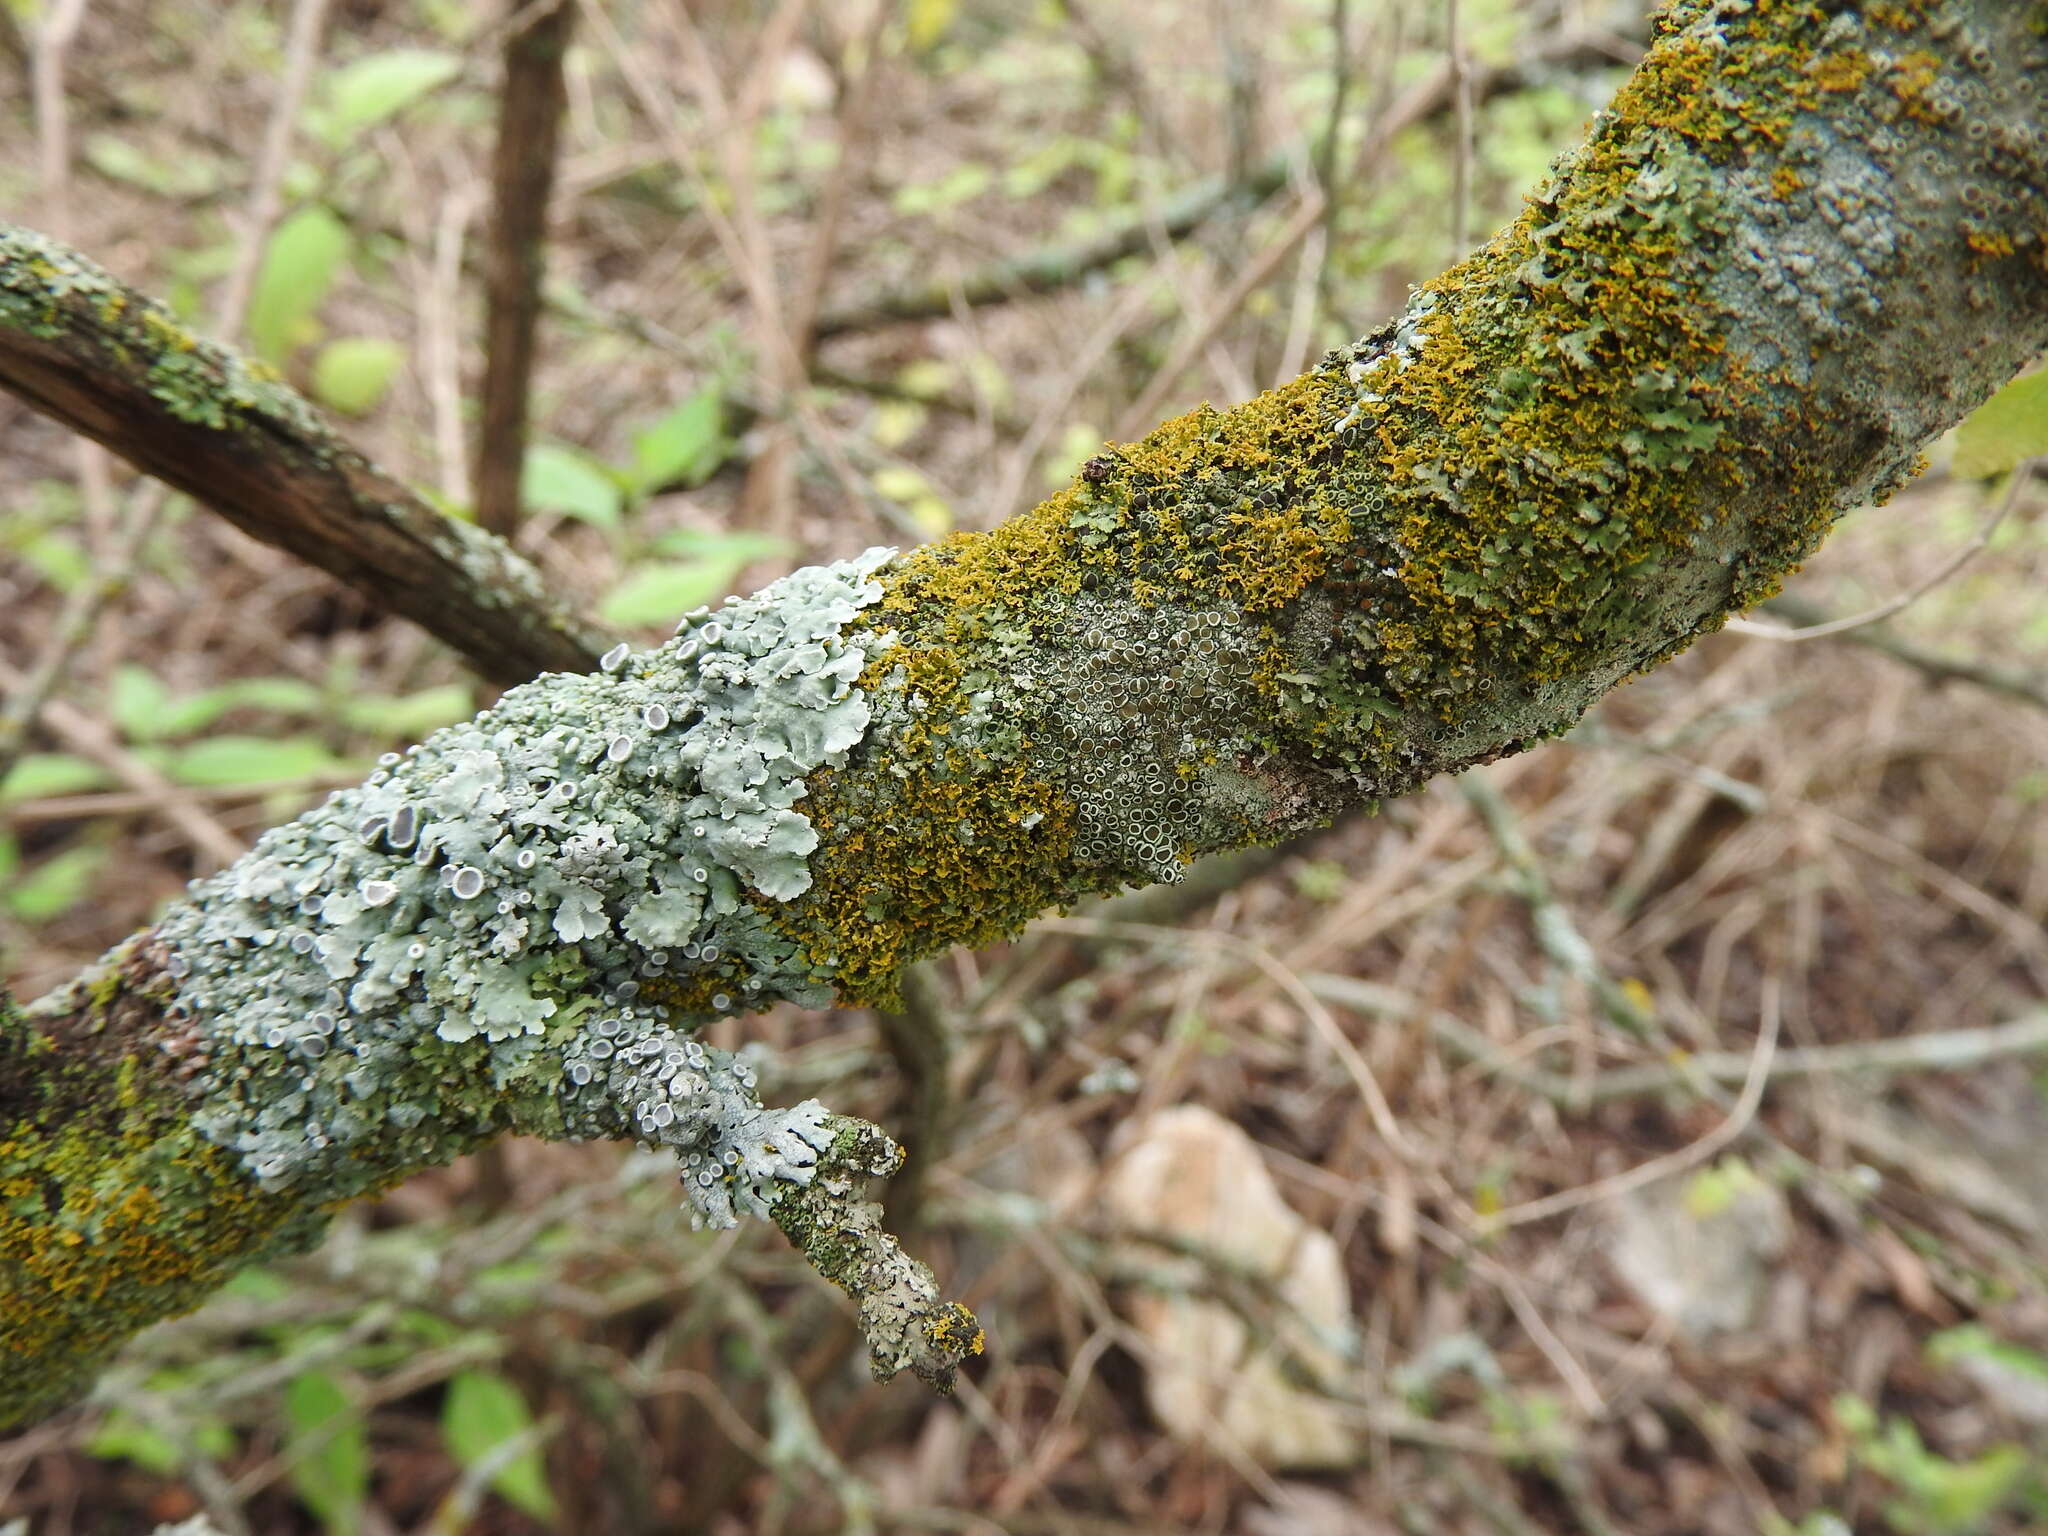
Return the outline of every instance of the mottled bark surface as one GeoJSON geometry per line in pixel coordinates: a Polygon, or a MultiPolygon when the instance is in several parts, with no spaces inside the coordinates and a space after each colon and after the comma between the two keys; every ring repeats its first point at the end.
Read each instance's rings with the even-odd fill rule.
{"type": "MultiPolygon", "coordinates": [[[[277,832],[90,978],[34,1007],[6,1043],[32,1109],[0,1141],[1,1417],[37,1412],[132,1329],[190,1300],[261,1245],[299,1239],[324,1209],[505,1131],[630,1136],[676,1147],[700,1214],[789,1213],[840,1143],[821,1105],[763,1111],[745,1065],[696,1041],[706,1020],[780,998],[889,1003],[904,963],[949,944],[986,942],[1080,893],[1168,877],[1197,854],[1267,839],[1566,730],[1600,693],[1766,595],[1842,513],[1898,483],[1923,447],[2048,342],[2046,8],[1971,0],[1861,8],[1760,1],[1676,6],[1639,72],[1508,230],[1422,291],[1396,323],[1233,412],[1199,411],[1089,462],[1072,487],[992,534],[801,574],[593,677],[542,679],[277,832]]],[[[805,1246],[858,1295],[865,1249],[852,1240],[805,1246]]],[[[921,1314],[922,1345],[959,1352],[971,1329],[944,1308],[921,1314]]]]}

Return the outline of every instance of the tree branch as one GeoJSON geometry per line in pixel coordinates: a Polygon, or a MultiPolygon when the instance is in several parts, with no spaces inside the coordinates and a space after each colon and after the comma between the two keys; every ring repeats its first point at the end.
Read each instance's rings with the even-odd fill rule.
{"type": "MultiPolygon", "coordinates": [[[[507,539],[517,531],[521,511],[521,484],[527,437],[528,405],[544,270],[548,211],[554,183],[560,122],[565,103],[564,62],[573,28],[575,4],[560,0],[505,38],[497,140],[492,165],[493,199],[486,262],[486,355],[475,480],[477,522],[507,539]]],[[[511,0],[515,14],[524,9],[519,0],[511,0]]]]}
{"type": "MultiPolygon", "coordinates": [[[[2016,89],[2048,67],[2038,8],[1981,0],[1858,13],[1680,0],[1636,75],[1506,231],[1416,295],[1398,321],[1233,412],[1197,411],[1088,461],[1073,485],[995,532],[798,572],[754,596],[690,615],[668,645],[520,687],[265,839],[74,983],[28,1008],[0,1045],[0,1418],[20,1419],[59,1400],[136,1327],[186,1305],[257,1253],[310,1239],[335,1206],[509,1131],[560,1138],[629,1137],[675,1150],[700,1217],[778,1214],[827,1273],[877,1275],[863,1308],[878,1366],[971,1349],[974,1333],[857,1220],[850,1172],[890,1160],[817,1105],[762,1109],[749,1067],[697,1038],[713,1019],[785,1001],[892,1006],[903,966],[949,945],[986,943],[1079,896],[1176,876],[1191,858],[1291,833],[1566,730],[1601,693],[1767,595],[1839,517],[1907,476],[1922,449],[2048,343],[2048,94],[2016,89]]],[[[80,304],[75,267],[42,271],[58,315],[80,304]]],[[[16,320],[36,296],[0,287],[16,320]]]]}
{"type": "Polygon", "coordinates": [[[0,387],[219,513],[256,538],[289,551],[356,588],[379,607],[412,619],[498,682],[517,682],[547,670],[588,670],[605,641],[548,597],[534,568],[489,534],[438,512],[335,435],[300,396],[227,348],[193,335],[161,305],[127,287],[74,251],[28,230],[0,223],[0,387]]]}

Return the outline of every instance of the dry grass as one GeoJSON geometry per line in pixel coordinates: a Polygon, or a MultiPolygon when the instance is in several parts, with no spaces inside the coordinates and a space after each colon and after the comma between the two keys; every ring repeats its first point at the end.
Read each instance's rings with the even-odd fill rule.
{"type": "MultiPolygon", "coordinates": [[[[324,1248],[141,1340],[94,1404],[0,1446],[0,1507],[50,1534],[129,1530],[203,1506],[250,1531],[317,1530],[292,1493],[278,1406],[284,1381],[322,1361],[357,1392],[375,1459],[367,1531],[525,1532],[543,1527],[461,1477],[434,1429],[448,1378],[493,1363],[540,1413],[565,1532],[890,1529],[1049,1532],[1757,1532],[1832,1511],[1856,1530],[2031,1529],[2018,1507],[1949,1528],[1851,1433],[1843,1393],[1914,1426],[1929,1452],[1959,1462],[2043,1436],[2026,1392],[1928,1357],[1927,1340],[1966,1321],[2048,1355],[2048,1108],[2023,1056],[1951,1073],[1769,1075],[1777,1057],[2037,1014],[2048,985],[2048,714],[1834,639],[1786,645],[1726,634],[1611,697],[1572,739],[1489,771],[1498,807],[1443,785],[1282,855],[1216,896],[1051,921],[1009,946],[932,965],[930,1003],[956,1032],[955,1123],[929,1170],[918,1243],[991,1325],[991,1354],[952,1404],[865,1382],[847,1319],[772,1236],[685,1233],[661,1168],[609,1148],[514,1145],[345,1216],[324,1248]],[[1337,1242],[1356,1313],[1343,1369],[1305,1386],[1363,1432],[1354,1465],[1310,1473],[1263,1469],[1226,1441],[1165,1435],[1143,1393],[1156,1349],[1128,1319],[1138,1290],[1194,1284],[1272,1338],[1288,1309],[1230,1266],[1135,1261],[1095,1198],[1106,1163],[1142,1112],[1202,1104],[1250,1132],[1288,1203],[1337,1242]],[[1687,1147],[1755,1169],[1787,1214],[1750,1319],[1721,1333],[1688,1333],[1622,1280],[1614,1255],[1627,1170],[1687,1147]],[[1780,1038],[1753,1078],[1603,1095],[1614,1073],[1757,1049],[1767,1014],[1780,1038]],[[183,1470],[156,1472],[87,1452],[116,1401],[189,1446],[183,1470]]],[[[753,422],[706,485],[653,497],[619,537],[543,512],[520,538],[564,588],[595,598],[668,529],[769,528],[810,560],[902,538],[905,512],[979,527],[1035,496],[1142,396],[1165,410],[1239,395],[1376,318],[1449,253],[1452,188],[1470,183],[1470,228],[1489,228],[1585,108],[1560,89],[1482,107],[1468,176],[1454,174],[1455,117],[1410,130],[1372,181],[1349,182],[1326,248],[1293,189],[1048,296],[811,344],[816,283],[825,308],[1080,233],[1319,128],[1328,100],[1327,6],[1290,3],[1246,38],[1174,0],[968,0],[925,54],[888,25],[860,113],[864,6],[587,6],[575,56],[535,417],[545,436],[623,462],[635,427],[717,378],[753,422]]],[[[29,91],[1,106],[0,207],[68,235],[140,288],[200,295],[230,265],[283,43],[278,10],[100,2],[85,8],[63,79],[71,162],[39,182],[29,91]],[[106,174],[110,138],[165,166],[158,191],[106,174]]],[[[320,311],[328,334],[392,337],[408,363],[356,438],[414,484],[461,496],[494,41],[456,8],[336,0],[322,69],[399,46],[459,52],[464,75],[341,154],[302,139],[290,195],[321,185],[363,252],[320,311]]],[[[58,691],[69,718],[105,735],[118,667],[141,660],[178,694],[258,675],[394,698],[462,675],[426,641],[201,513],[176,507],[58,691]]],[[[300,806],[317,787],[165,789],[115,731],[112,785],[0,806],[29,874],[83,846],[109,855],[64,911],[0,919],[9,980],[33,996],[139,922],[219,852],[300,806]]],[[[18,406],[0,398],[0,653],[25,668],[59,607],[41,534],[106,562],[136,489],[18,406]]],[[[2037,674],[2048,661],[2048,499],[2031,490],[1980,558],[1891,624],[1926,647],[2037,674]]],[[[1839,614],[1905,589],[1977,526],[1976,493],[1936,475],[1844,528],[1796,589],[1839,614]]],[[[777,1048],[779,1089],[892,1121],[899,1093],[871,1018],[781,1011],[730,1029],[777,1048]]],[[[1435,6],[1352,7],[1354,141],[1446,47],[1435,6]]],[[[1480,60],[1599,17],[1532,2],[1461,8],[1480,60]]],[[[348,761],[393,746],[376,728],[242,713],[218,730],[311,731],[348,761]]],[[[52,709],[39,748],[81,751],[52,709]]]]}

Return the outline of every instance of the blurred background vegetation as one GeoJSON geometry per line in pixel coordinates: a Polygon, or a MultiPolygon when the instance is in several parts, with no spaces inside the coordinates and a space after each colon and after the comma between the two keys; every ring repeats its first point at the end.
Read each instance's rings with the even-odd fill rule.
{"type": "MultiPolygon", "coordinates": [[[[919,1153],[892,1213],[990,1327],[990,1351],[952,1402],[867,1380],[848,1316],[770,1231],[692,1234],[662,1160],[615,1147],[511,1143],[345,1213],[315,1255],[245,1274],[205,1310],[146,1334],[84,1406],[0,1444],[0,1530],[127,1533],[203,1510],[233,1533],[1018,1531],[1024,1533],[2019,1532],[2048,1515],[2048,1107],[2038,1054],[2048,1039],[2048,520],[2031,463],[2048,411],[2022,387],[1887,508],[1852,519],[1771,614],[1618,692],[1566,741],[1333,829],[924,968],[907,1017],[780,1011],[720,1028],[772,1047],[764,1088],[881,1119],[919,1153]],[[1789,644],[1769,631],[1860,615],[1947,574],[1894,616],[1789,644]]],[[[561,591],[643,643],[686,609],[804,562],[990,526],[1064,481],[1090,453],[1201,401],[1239,401],[1366,330],[1506,217],[1622,78],[1647,33],[1641,5],[1566,0],[594,0],[574,12],[516,539],[561,591]]],[[[441,0],[7,0],[0,8],[0,213],[69,241],[268,362],[450,516],[474,516],[492,149],[505,44],[550,8],[441,0]]],[[[71,603],[104,599],[0,792],[0,959],[25,997],[62,979],[268,826],[489,697],[439,646],[0,396],[0,694],[20,688],[71,603]]]]}

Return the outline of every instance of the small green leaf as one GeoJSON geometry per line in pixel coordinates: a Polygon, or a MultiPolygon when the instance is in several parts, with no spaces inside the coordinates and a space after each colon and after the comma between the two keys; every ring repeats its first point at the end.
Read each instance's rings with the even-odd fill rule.
{"type": "Polygon", "coordinates": [[[154,737],[166,740],[186,737],[205,729],[221,716],[238,707],[262,710],[293,717],[310,717],[323,711],[326,701],[318,688],[300,679],[282,677],[239,679],[168,704],[154,737]]]}
{"type": "MultiPolygon", "coordinates": [[[[173,1476],[187,1465],[188,1453],[170,1438],[122,1408],[115,1407],[86,1443],[87,1453],[102,1459],[126,1459],[158,1476],[173,1476]]],[[[232,1455],[236,1442],[232,1430],[222,1421],[214,1417],[185,1418],[180,1422],[192,1453],[217,1459],[232,1455]]]]}
{"type": "Polygon", "coordinates": [[[971,162],[954,167],[934,182],[907,185],[898,189],[891,201],[895,209],[907,217],[942,212],[971,201],[983,194],[994,183],[994,173],[989,166],[971,162]]]}
{"type": "Polygon", "coordinates": [[[0,897],[10,915],[27,924],[39,924],[61,915],[86,899],[96,875],[108,860],[108,849],[98,845],[75,845],[51,857],[10,882],[0,897]]]}
{"type": "Polygon", "coordinates": [[[723,462],[730,448],[723,431],[723,396],[717,385],[707,385],[662,417],[632,434],[634,461],[631,476],[635,490],[643,495],[674,483],[692,487],[702,484],[723,462]]]}
{"type": "Polygon", "coordinates": [[[1973,479],[1987,478],[2006,473],[2026,459],[2048,453],[2048,367],[2011,381],[1971,413],[1957,428],[1951,473],[1960,478],[1973,479]]]}
{"type": "Polygon", "coordinates": [[[268,243],[250,302],[248,333],[258,355],[279,364],[312,333],[315,313],[326,298],[351,246],[348,230],[330,211],[318,205],[302,209],[281,223],[268,243]]]}
{"type": "Polygon", "coordinates": [[[234,787],[336,774],[347,766],[311,736],[269,738],[223,734],[194,744],[171,755],[165,770],[176,783],[194,787],[234,787]]]}
{"type": "Polygon", "coordinates": [[[343,718],[350,726],[385,737],[416,740],[441,727],[471,717],[476,711],[472,684],[451,683],[396,697],[375,696],[351,698],[343,705],[343,718]]]}
{"type": "MultiPolygon", "coordinates": [[[[465,1467],[474,1467],[509,1440],[530,1430],[533,1420],[518,1388],[501,1374],[470,1369],[456,1374],[450,1381],[441,1417],[442,1433],[452,1456],[465,1467]]],[[[552,1520],[555,1505],[546,1483],[542,1459],[536,1446],[527,1448],[501,1465],[491,1480],[492,1488],[521,1510],[540,1520],[552,1520]]]]}
{"type": "Polygon", "coordinates": [[[90,579],[92,571],[91,563],[76,538],[65,532],[46,531],[31,536],[21,544],[19,552],[23,561],[55,589],[67,595],[90,579]]]}
{"type": "Polygon", "coordinates": [[[170,1476],[180,1469],[183,1458],[177,1445],[165,1435],[120,1408],[114,1408],[84,1445],[88,1454],[106,1460],[127,1460],[157,1476],[170,1476]]]}
{"type": "Polygon", "coordinates": [[[619,627],[651,626],[671,622],[688,610],[725,595],[735,568],[728,563],[707,561],[690,563],[660,562],[641,566],[622,580],[598,605],[599,616],[607,623],[619,627]]]}
{"type": "Polygon", "coordinates": [[[770,535],[743,530],[727,530],[674,529],[657,537],[649,546],[654,552],[688,557],[703,561],[725,561],[731,563],[736,574],[739,568],[754,561],[788,556],[795,552],[789,541],[770,535]]]}
{"type": "Polygon", "coordinates": [[[132,741],[154,740],[163,735],[163,724],[170,701],[170,692],[155,675],[139,664],[123,663],[116,671],[110,684],[109,711],[116,725],[132,741]]]}
{"type": "Polygon", "coordinates": [[[396,342],[383,338],[357,337],[337,339],[324,347],[315,362],[311,379],[314,394],[323,404],[349,416],[365,416],[381,402],[404,359],[404,350],[396,342]]]}
{"type": "Polygon", "coordinates": [[[957,10],[957,0],[910,0],[906,21],[906,37],[912,51],[916,53],[927,52],[939,42],[953,23],[957,10]]]}
{"type": "Polygon", "coordinates": [[[95,763],[67,754],[45,753],[23,755],[0,785],[0,805],[15,803],[95,789],[106,783],[109,775],[95,763]]]}
{"type": "Polygon", "coordinates": [[[365,1426],[339,1381],[327,1372],[311,1371],[295,1377],[284,1392],[292,1482],[301,1501],[323,1521],[330,1536],[355,1536],[369,1485],[370,1463],[365,1426]]]}
{"type": "Polygon", "coordinates": [[[365,131],[393,117],[460,73],[462,60],[456,54],[435,50],[400,48],[364,58],[329,74],[321,108],[311,116],[313,130],[332,147],[341,148],[365,131]]]}
{"type": "Polygon", "coordinates": [[[540,443],[529,446],[524,463],[521,493],[523,502],[529,509],[553,511],[606,529],[616,529],[620,524],[623,502],[619,485],[606,468],[591,457],[565,445],[540,443]]]}
{"type": "Polygon", "coordinates": [[[214,156],[197,152],[187,143],[173,158],[156,157],[117,133],[106,132],[89,135],[82,147],[85,160],[103,176],[130,184],[157,195],[192,202],[218,193],[225,181],[225,162],[214,156]]]}

